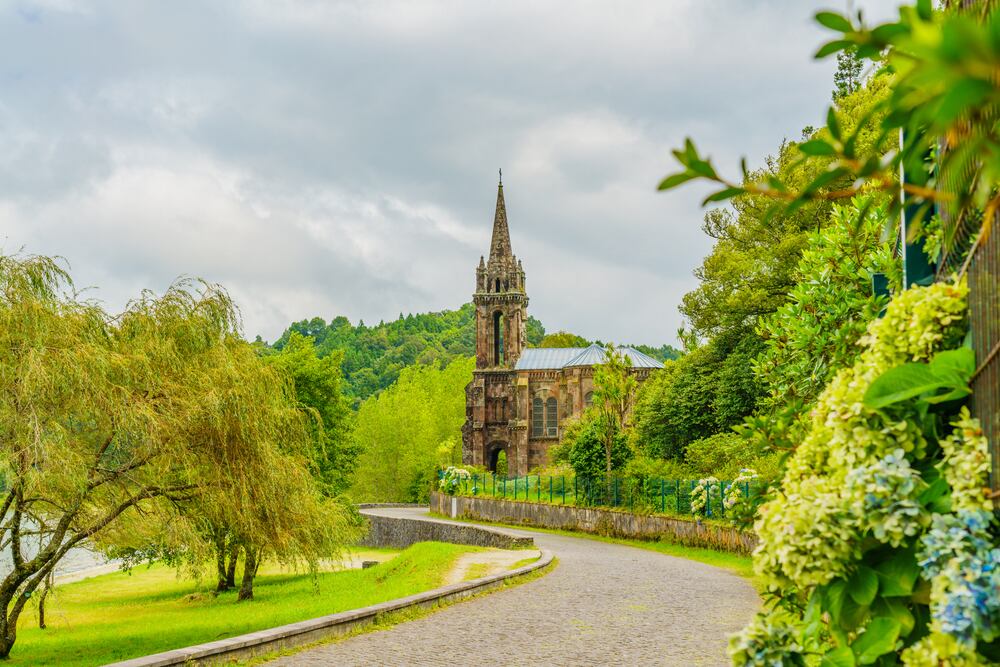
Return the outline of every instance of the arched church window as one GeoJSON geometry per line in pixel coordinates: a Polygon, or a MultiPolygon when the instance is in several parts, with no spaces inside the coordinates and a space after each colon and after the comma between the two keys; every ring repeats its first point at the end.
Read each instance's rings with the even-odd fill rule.
{"type": "Polygon", "coordinates": [[[588,409],[592,406],[593,402],[593,392],[589,390],[584,396],[584,409],[588,409]]]}
{"type": "Polygon", "coordinates": [[[505,351],[504,338],[504,327],[503,314],[500,310],[493,314],[493,338],[494,352],[493,357],[494,365],[504,365],[504,355],[505,351]]]}
{"type": "Polygon", "coordinates": [[[551,397],[546,400],[546,434],[550,437],[558,436],[558,403],[556,398],[551,397]]]}
{"type": "Polygon", "coordinates": [[[507,410],[507,399],[506,397],[501,400],[501,408],[500,421],[504,422],[508,421],[507,410]]]}
{"type": "Polygon", "coordinates": [[[532,402],[532,435],[535,437],[541,437],[544,433],[544,427],[543,402],[541,398],[534,398],[532,402]]]}
{"type": "Polygon", "coordinates": [[[501,293],[501,282],[499,278],[496,278],[495,281],[495,290],[493,290],[497,293],[501,293]]]}

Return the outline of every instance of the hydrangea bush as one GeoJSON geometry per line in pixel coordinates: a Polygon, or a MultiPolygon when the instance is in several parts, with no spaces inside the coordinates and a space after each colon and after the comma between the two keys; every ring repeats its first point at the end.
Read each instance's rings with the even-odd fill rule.
{"type": "Polygon", "coordinates": [[[471,474],[467,470],[453,466],[449,466],[444,472],[439,482],[439,489],[443,492],[449,495],[454,495],[455,493],[463,483],[471,478],[471,474]]]}
{"type": "Polygon", "coordinates": [[[750,468],[742,468],[738,476],[729,484],[724,488],[724,505],[726,509],[730,511],[741,505],[746,503],[749,495],[744,493],[744,489],[757,482],[759,477],[756,471],[750,468]]]}
{"type": "Polygon", "coordinates": [[[768,587],[766,610],[730,643],[735,665],[815,664],[824,666],[881,665],[982,665],[1000,659],[1000,553],[997,526],[986,491],[989,462],[987,444],[978,424],[961,405],[975,363],[970,349],[960,347],[965,336],[966,286],[941,283],[900,293],[862,339],[863,349],[857,363],[834,376],[811,413],[809,429],[789,461],[779,489],[761,508],[755,527],[760,540],[754,566],[768,587]]]}
{"type": "Polygon", "coordinates": [[[712,494],[718,495],[720,486],[720,482],[714,475],[700,480],[691,493],[691,512],[695,515],[707,515],[709,499],[712,494]]]}

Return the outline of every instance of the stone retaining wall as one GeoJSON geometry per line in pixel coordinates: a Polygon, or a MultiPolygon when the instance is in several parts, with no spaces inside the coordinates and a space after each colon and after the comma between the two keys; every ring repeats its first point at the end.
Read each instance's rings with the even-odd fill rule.
{"type": "Polygon", "coordinates": [[[505,549],[527,548],[534,545],[533,538],[516,536],[502,531],[480,526],[448,524],[406,518],[382,516],[363,512],[369,523],[369,532],[361,543],[361,546],[395,548],[405,548],[417,542],[433,541],[505,549]]]}
{"type": "Polygon", "coordinates": [[[685,545],[718,549],[744,554],[750,554],[758,542],[755,535],[735,528],[655,515],[641,515],[615,510],[514,501],[482,497],[449,496],[435,492],[431,492],[430,505],[431,511],[448,516],[519,525],[579,531],[606,536],[651,540],[661,540],[685,545]]]}

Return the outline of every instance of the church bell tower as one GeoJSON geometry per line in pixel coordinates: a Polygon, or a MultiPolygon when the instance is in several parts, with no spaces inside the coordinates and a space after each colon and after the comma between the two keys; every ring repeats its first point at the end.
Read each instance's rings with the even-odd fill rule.
{"type": "Polygon", "coordinates": [[[476,309],[476,369],[513,369],[526,343],[527,296],[525,290],[525,273],[520,262],[512,252],[502,184],[501,180],[498,189],[490,252],[487,262],[481,257],[476,273],[476,289],[473,299],[476,309]]]}
{"type": "Polygon", "coordinates": [[[495,470],[500,451],[505,453],[511,473],[525,469],[527,461],[527,434],[525,416],[517,414],[515,366],[526,345],[527,297],[525,287],[525,274],[521,263],[512,252],[502,181],[499,181],[490,249],[488,260],[481,257],[476,272],[476,287],[473,295],[476,329],[476,364],[472,381],[466,386],[466,422],[463,428],[463,462],[495,470]]]}

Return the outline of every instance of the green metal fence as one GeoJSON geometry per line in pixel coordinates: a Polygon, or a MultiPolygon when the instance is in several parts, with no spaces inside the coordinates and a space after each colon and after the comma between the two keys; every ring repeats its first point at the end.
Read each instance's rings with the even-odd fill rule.
{"type": "MultiPolygon", "coordinates": [[[[697,480],[650,478],[630,478],[615,476],[596,478],[584,478],[571,475],[528,475],[509,478],[490,473],[479,473],[461,481],[454,495],[489,497],[510,500],[574,506],[619,508],[632,511],[684,515],[694,514],[692,507],[692,495],[698,484],[697,480]]],[[[716,485],[710,486],[703,515],[710,518],[726,518],[725,495],[732,482],[721,481],[716,485]]],[[[763,487],[758,482],[738,482],[743,498],[755,499],[763,493],[763,487]]],[[[443,477],[444,471],[438,471],[438,478],[443,477]]]]}

